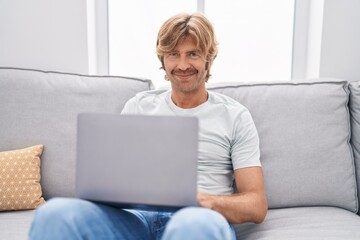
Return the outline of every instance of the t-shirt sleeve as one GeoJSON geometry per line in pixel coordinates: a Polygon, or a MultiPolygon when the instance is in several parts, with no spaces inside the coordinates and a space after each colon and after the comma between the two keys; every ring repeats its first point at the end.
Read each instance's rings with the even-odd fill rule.
{"type": "Polygon", "coordinates": [[[124,108],[122,109],[121,114],[137,114],[137,104],[136,97],[132,97],[134,98],[129,99],[125,104],[124,108]]]}
{"type": "Polygon", "coordinates": [[[247,110],[241,111],[236,119],[234,125],[234,129],[233,136],[234,134],[233,143],[231,149],[231,157],[234,170],[240,168],[250,167],[257,166],[261,166],[260,159],[259,138],[257,130],[255,124],[249,111],[247,110]]]}

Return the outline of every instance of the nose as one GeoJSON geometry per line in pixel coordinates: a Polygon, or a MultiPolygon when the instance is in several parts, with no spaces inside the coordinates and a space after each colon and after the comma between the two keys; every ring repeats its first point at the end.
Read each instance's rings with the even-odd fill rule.
{"type": "Polygon", "coordinates": [[[191,67],[190,66],[190,65],[188,60],[186,56],[181,56],[179,59],[179,61],[177,65],[177,68],[181,70],[186,70],[191,67]]]}

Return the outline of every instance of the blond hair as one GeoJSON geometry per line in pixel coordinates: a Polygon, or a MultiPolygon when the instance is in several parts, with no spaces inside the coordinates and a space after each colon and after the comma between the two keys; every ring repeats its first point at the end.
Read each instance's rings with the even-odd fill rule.
{"type": "MultiPolygon", "coordinates": [[[[213,27],[211,23],[205,16],[200,13],[186,14],[188,13],[182,13],[174,16],[167,20],[161,27],[158,34],[156,46],[157,55],[164,69],[164,55],[174,50],[178,43],[182,41],[187,37],[191,37],[195,43],[205,61],[208,61],[207,66],[209,69],[213,61],[216,57],[218,49],[217,48],[217,44],[213,27]]],[[[211,76],[208,72],[207,79],[211,76]]]]}

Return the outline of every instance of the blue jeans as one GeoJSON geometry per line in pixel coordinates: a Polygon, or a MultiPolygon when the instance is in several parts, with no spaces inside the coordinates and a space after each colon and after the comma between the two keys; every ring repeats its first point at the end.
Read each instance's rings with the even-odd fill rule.
{"type": "Polygon", "coordinates": [[[141,240],[152,239],[171,239],[175,240],[180,239],[219,239],[223,240],[228,239],[235,239],[235,234],[233,228],[221,214],[209,209],[197,207],[192,207],[184,208],[174,213],[166,212],[157,212],[134,210],[126,210],[79,199],[63,198],[56,198],[50,200],[36,211],[29,234],[29,240],[54,239],[64,239],[68,240],[77,239],[95,239],[99,240],[104,239],[108,240],[115,239],[137,239],[141,240]]]}

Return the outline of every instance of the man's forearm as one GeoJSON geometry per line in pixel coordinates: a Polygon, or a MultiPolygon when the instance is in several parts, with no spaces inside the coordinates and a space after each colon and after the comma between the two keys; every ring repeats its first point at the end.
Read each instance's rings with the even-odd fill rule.
{"type": "Polygon", "coordinates": [[[266,215],[267,211],[267,207],[266,198],[261,194],[251,192],[245,193],[229,195],[211,195],[204,193],[198,193],[198,201],[201,206],[205,207],[210,208],[220,213],[231,223],[235,224],[247,222],[261,223],[264,219],[266,215]]]}

